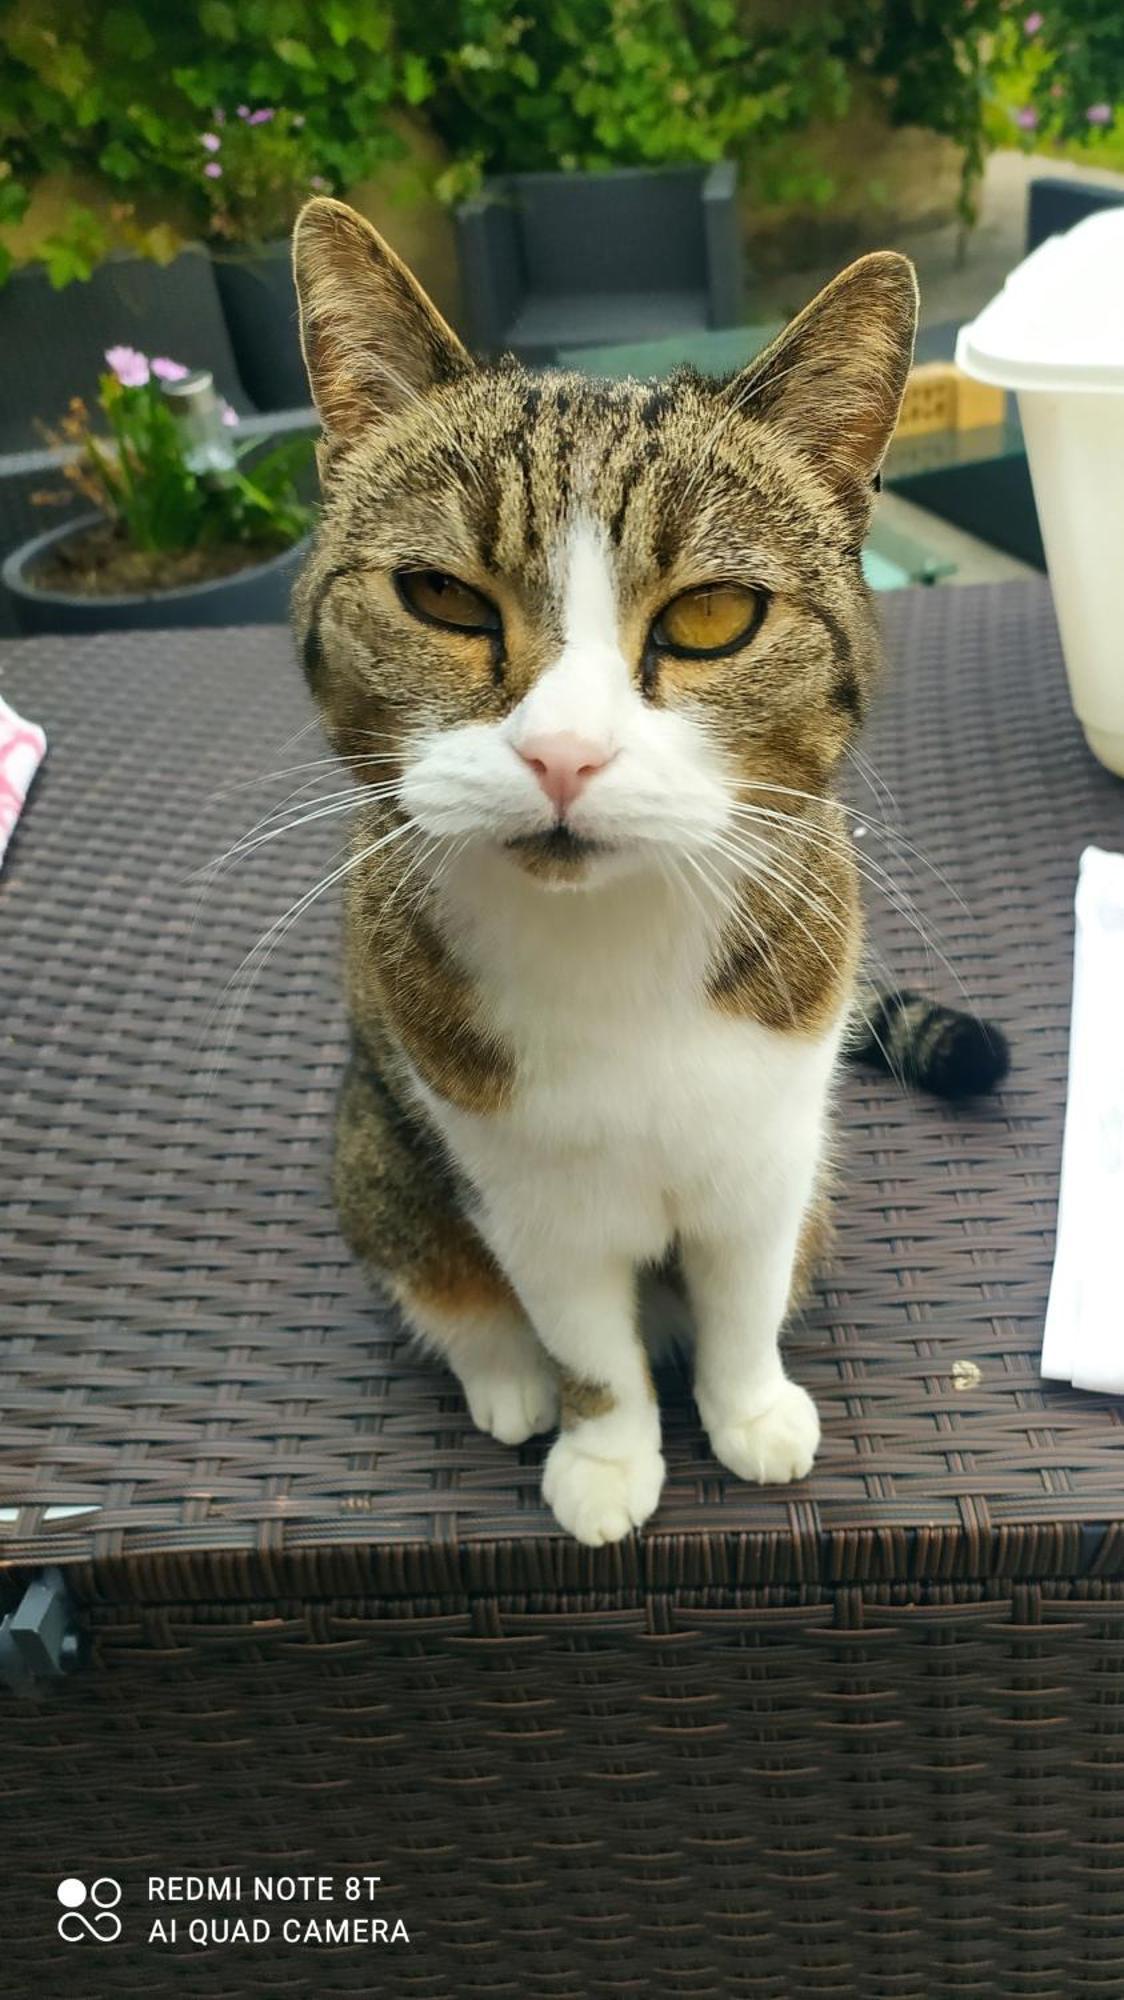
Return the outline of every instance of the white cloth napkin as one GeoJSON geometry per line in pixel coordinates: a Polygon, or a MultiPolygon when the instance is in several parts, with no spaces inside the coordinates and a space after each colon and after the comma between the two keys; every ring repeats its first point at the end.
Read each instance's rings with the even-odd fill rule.
{"type": "Polygon", "coordinates": [[[0,697],[0,864],[3,859],[12,832],[23,808],[27,792],[46,750],[45,732],[37,725],[25,721],[0,697]]]}
{"type": "Polygon", "coordinates": [[[1062,1160],[1057,1240],[1042,1352],[1042,1374],[1087,1389],[1124,1395],[1124,940],[1124,856],[1089,847],[1082,854],[1076,898],[1076,933],[1067,1104],[1062,1160]]]}

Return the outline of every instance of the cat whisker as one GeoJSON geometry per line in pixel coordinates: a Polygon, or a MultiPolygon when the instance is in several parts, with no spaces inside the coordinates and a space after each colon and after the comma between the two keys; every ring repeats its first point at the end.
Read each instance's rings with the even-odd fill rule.
{"type": "Polygon", "coordinates": [[[721,883],[721,878],[711,876],[722,894],[725,905],[724,920],[727,927],[733,926],[736,934],[746,934],[752,944],[765,952],[771,965],[776,983],[784,999],[794,1027],[797,1019],[796,1009],[789,986],[783,975],[778,957],[767,931],[740,902],[738,892],[734,885],[721,883]]]}
{"type": "Polygon", "coordinates": [[[874,797],[878,798],[886,810],[900,817],[900,807],[893,789],[877,770],[872,761],[855,745],[845,746],[844,753],[874,797]]]}
{"type": "Polygon", "coordinates": [[[307,803],[314,809],[303,810],[280,825],[271,825],[272,815],[237,841],[221,855],[198,870],[189,879],[211,881],[229,866],[277,838],[324,818],[343,814],[370,800],[374,796],[392,798],[398,795],[399,787],[396,782],[381,788],[362,786],[307,803]]]}
{"type": "MultiPolygon", "coordinates": [[[[927,951],[941,957],[940,948],[931,937],[913,903],[885,871],[879,871],[885,879],[881,880],[868,873],[860,856],[848,855],[861,879],[871,888],[885,896],[892,906],[916,931],[927,951]]],[[[817,848],[820,844],[813,829],[801,828],[798,823],[791,823],[788,828],[789,832],[801,834],[817,848]]],[[[805,888],[802,892],[805,902],[814,902],[805,888]]],[[[767,843],[765,851],[771,855],[775,852],[767,843]]]]}
{"type": "MultiPolygon", "coordinates": [[[[758,821],[778,826],[787,835],[812,841],[818,846],[831,848],[847,857],[869,883],[900,903],[903,916],[912,913],[919,923],[917,906],[902,885],[867,851],[856,850],[851,841],[826,826],[819,825],[804,816],[752,805],[733,808],[739,824],[758,821]]],[[[959,898],[966,914],[971,914],[959,898]]],[[[956,894],[949,883],[950,893],[956,894]]]]}
{"type": "MultiPolygon", "coordinates": [[[[209,802],[229,796],[235,793],[269,783],[281,781],[300,772],[348,768],[344,760],[334,753],[289,767],[261,773],[255,776],[234,782],[207,795],[209,802]]],[[[362,756],[347,761],[352,764],[400,763],[401,759],[393,753],[366,753],[362,756]]]]}
{"type": "MultiPolygon", "coordinates": [[[[393,981],[397,981],[414,924],[434,885],[439,870],[429,873],[407,909],[401,911],[399,918],[400,943],[393,967],[393,981]]],[[[427,835],[417,858],[412,861],[386,901],[379,910],[372,932],[378,931],[384,925],[392,907],[406,885],[420,866],[427,867],[435,852],[439,853],[445,840],[445,836],[427,835]]]]}
{"type": "MultiPolygon", "coordinates": [[[[852,1012],[862,1020],[882,1054],[889,1072],[905,1088],[904,1080],[894,1066],[887,1050],[867,1011],[857,996],[852,999],[852,1012]]],[[[814,946],[827,964],[833,963],[829,955],[793,911],[771,887],[769,883],[757,875],[761,887],[777,901],[785,917],[799,928],[814,946]]],[[[792,1007],[790,991],[782,979],[781,984],[790,1008],[795,1026],[795,1011],[792,1007]]],[[[780,980],[780,968],[770,948],[770,954],[775,972],[780,980]]],[[[850,935],[845,926],[837,925],[846,939],[850,935]]],[[[767,944],[767,934],[761,931],[760,943],[767,944]]],[[[797,891],[807,906],[809,898],[801,891],[797,891]]],[[[749,914],[739,910],[739,916],[749,914]]],[[[823,908],[817,903],[817,909],[823,908]]]]}
{"type": "Polygon", "coordinates": [[[766,839],[755,840],[742,829],[734,840],[727,836],[715,836],[714,844],[736,861],[748,856],[757,866],[751,867],[751,875],[755,880],[761,861],[771,864],[772,876],[801,897],[805,904],[842,936],[848,937],[850,932],[838,909],[832,909],[810,891],[800,878],[781,868],[775,846],[766,839]]]}
{"type": "Polygon", "coordinates": [[[441,842],[446,842],[446,853],[439,858],[436,866],[408,905],[403,918],[407,923],[416,916],[427,898],[436,890],[440,883],[463,853],[474,836],[466,833],[449,846],[444,836],[439,837],[441,842]]]}
{"type": "MultiPolygon", "coordinates": [[[[742,780],[742,788],[795,798],[823,807],[830,805],[851,819],[858,820],[880,835],[895,843],[932,873],[965,914],[971,917],[972,913],[963,898],[941,868],[920,848],[910,841],[891,824],[833,798],[829,800],[820,795],[767,781],[742,780]]],[[[753,810],[752,803],[745,800],[742,804],[753,810]]]]}
{"type": "MultiPolygon", "coordinates": [[[[913,901],[892,876],[869,856],[855,854],[848,843],[791,815],[770,813],[766,809],[753,808],[748,816],[763,815],[771,822],[779,821],[787,832],[818,845],[822,841],[834,844],[839,851],[846,854],[867,886],[885,897],[897,914],[913,928],[930,958],[938,961],[955,985],[969,1011],[974,1011],[973,1002],[961,976],[923,920],[913,901]]],[[[800,890],[806,905],[811,901],[806,890],[800,890]]],[[[745,837],[744,826],[740,833],[745,837]]]]}
{"type": "Polygon", "coordinates": [[[210,1011],[200,1040],[202,1044],[212,1024],[221,1019],[228,996],[233,995],[228,1012],[226,1031],[208,1074],[207,1091],[213,1088],[219,1065],[226,1053],[256,983],[277,946],[305,911],[322,895],[385,847],[417,830],[413,821],[408,821],[353,855],[306,891],[260,936],[226,983],[218,1000],[210,1011]]]}
{"type": "Polygon", "coordinates": [[[974,1004],[963,980],[921,914],[914,900],[889,872],[868,853],[860,854],[826,829],[812,827],[793,815],[772,813],[763,808],[748,808],[744,817],[759,817],[781,823],[789,834],[812,841],[814,845],[831,844],[848,855],[861,879],[876,893],[881,894],[895,911],[916,933],[930,958],[938,961],[955,985],[969,1011],[974,1011],[974,1004]]]}

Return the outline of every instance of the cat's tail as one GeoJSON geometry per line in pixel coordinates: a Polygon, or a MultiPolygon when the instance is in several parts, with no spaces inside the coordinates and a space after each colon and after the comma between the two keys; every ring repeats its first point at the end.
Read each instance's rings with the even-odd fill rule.
{"type": "Polygon", "coordinates": [[[945,1098],[958,1098],[990,1092],[1006,1077],[1010,1066],[1010,1051],[1006,1037],[998,1026],[909,990],[885,991],[869,988],[860,994],[843,1052],[850,1060],[875,1067],[903,1082],[945,1098]]]}

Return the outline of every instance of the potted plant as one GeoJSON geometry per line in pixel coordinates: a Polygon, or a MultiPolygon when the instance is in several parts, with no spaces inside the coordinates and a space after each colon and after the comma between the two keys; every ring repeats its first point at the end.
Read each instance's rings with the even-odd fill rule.
{"type": "Polygon", "coordinates": [[[238,417],[215,395],[209,374],[193,373],[174,360],[116,346],[108,351],[97,399],[109,436],[95,434],[86,405],[76,397],[51,442],[64,451],[63,475],[93,509],[18,547],[3,564],[3,583],[11,595],[18,627],[26,634],[280,621],[286,616],[289,589],[303,556],[313,512],[297,488],[301,463],[311,459],[311,439],[295,437],[257,456],[258,446],[231,441],[238,417]]]}
{"type": "Polygon", "coordinates": [[[427,114],[452,157],[442,190],[456,202],[463,295],[471,339],[486,350],[511,348],[535,361],[588,342],[628,342],[687,329],[734,324],[742,315],[736,164],[744,161],[754,171],[813,117],[839,108],[847,83],[819,24],[772,11],[738,9],[733,0],[642,0],[577,0],[565,9],[481,9],[470,36],[449,39],[431,55],[434,83],[427,114]]]}
{"type": "Polygon", "coordinates": [[[300,350],[297,305],[291,270],[290,232],[298,210],[310,192],[331,192],[331,182],[313,170],[313,154],[303,114],[273,107],[240,105],[230,114],[215,108],[207,128],[198,135],[198,170],[209,210],[208,232],[220,297],[239,373],[253,402],[262,410],[294,409],[307,401],[307,380],[300,350]]]}

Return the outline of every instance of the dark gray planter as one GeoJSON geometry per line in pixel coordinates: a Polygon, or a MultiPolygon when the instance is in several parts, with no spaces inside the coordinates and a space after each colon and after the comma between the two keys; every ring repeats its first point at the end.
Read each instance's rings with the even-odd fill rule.
{"type": "Polygon", "coordinates": [[[715,166],[621,169],[605,173],[519,173],[486,182],[480,196],[461,205],[456,215],[462,294],[470,341],[482,353],[495,354],[510,350],[533,362],[550,361],[565,347],[648,340],[687,330],[737,324],[742,316],[742,284],[735,167],[726,161],[715,166]]]}
{"type": "Polygon", "coordinates": [[[286,623],[291,589],[309,548],[307,537],[265,562],[235,574],[175,590],[142,595],[95,598],[36,588],[29,575],[51,547],[95,524],[99,517],[92,512],[21,545],[3,563],[2,582],[9,595],[18,630],[26,637],[50,633],[79,634],[118,629],[153,629],[286,623]]]}
{"type": "Polygon", "coordinates": [[[250,396],[259,409],[270,411],[302,406],[308,401],[308,384],[300,348],[297,300],[292,276],[290,243],[283,239],[238,256],[214,255],[214,271],[228,332],[240,374],[250,396]]]}

